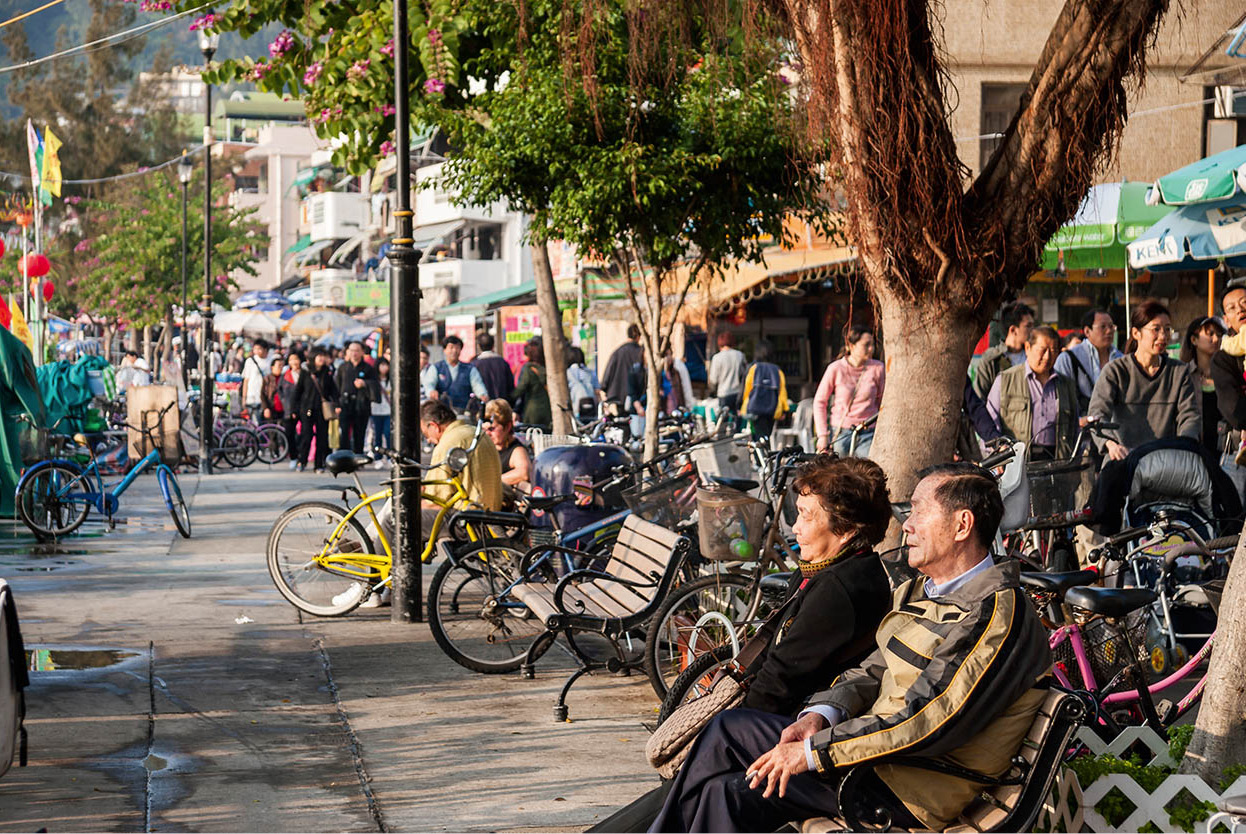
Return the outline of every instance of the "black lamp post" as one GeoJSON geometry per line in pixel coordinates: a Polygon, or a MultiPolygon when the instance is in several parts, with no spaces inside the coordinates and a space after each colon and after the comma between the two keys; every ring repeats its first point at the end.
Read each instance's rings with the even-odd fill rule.
{"type": "MultiPolygon", "coordinates": [[[[213,410],[214,400],[210,356],[213,332],[211,257],[212,244],[211,216],[212,202],[211,189],[212,185],[211,164],[213,142],[211,102],[211,84],[204,78],[205,102],[204,150],[205,158],[204,195],[204,295],[202,301],[200,376],[200,446],[199,471],[201,475],[211,475],[213,410]]],[[[211,61],[219,43],[219,35],[201,29],[199,33],[199,45],[205,59],[205,70],[210,67],[211,61]]]]}
{"type": "Polygon", "coordinates": [[[188,310],[188,269],[187,265],[188,249],[187,213],[188,209],[188,188],[193,172],[193,165],[184,151],[177,166],[177,174],[182,187],[182,241],[181,264],[182,302],[182,342],[181,361],[183,388],[189,392],[189,370],[188,359],[189,355],[188,310]]]}
{"type": "MultiPolygon", "coordinates": [[[[410,203],[409,90],[407,61],[409,48],[407,0],[394,0],[395,84],[395,141],[397,157],[397,207],[394,212],[397,229],[388,258],[394,266],[391,281],[391,323],[393,406],[393,446],[403,458],[419,461],[420,451],[418,356],[420,319],[420,295],[418,273],[419,252],[413,248],[413,214],[410,203]]],[[[396,538],[392,584],[392,623],[422,621],[420,553],[422,545],[418,474],[409,467],[395,465],[394,499],[396,538]]]]}

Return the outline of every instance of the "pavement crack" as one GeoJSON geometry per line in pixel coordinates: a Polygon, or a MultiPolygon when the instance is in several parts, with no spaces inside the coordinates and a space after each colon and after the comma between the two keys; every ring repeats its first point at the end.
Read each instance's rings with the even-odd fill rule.
{"type": "MultiPolygon", "coordinates": [[[[149,761],[154,752],[154,736],[156,709],[154,665],[154,641],[149,641],[148,664],[148,680],[149,706],[147,728],[147,741],[144,762],[149,761]]],[[[150,834],[152,830],[151,823],[152,797],[152,770],[144,766],[145,775],[144,804],[144,832],[150,834]]]]}
{"type": "Polygon", "coordinates": [[[377,830],[383,833],[388,831],[378,803],[370,787],[370,778],[367,773],[362,757],[360,743],[341,701],[340,694],[334,678],[331,663],[322,638],[315,638],[314,644],[319,654],[339,720],[345,731],[355,770],[370,813],[377,826],[377,830]]]}

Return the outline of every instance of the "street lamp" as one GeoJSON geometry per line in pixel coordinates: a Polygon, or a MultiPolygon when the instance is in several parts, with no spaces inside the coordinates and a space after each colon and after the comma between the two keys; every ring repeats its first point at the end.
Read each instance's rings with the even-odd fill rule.
{"type": "Polygon", "coordinates": [[[182,315],[183,319],[181,336],[182,340],[181,363],[184,390],[189,391],[189,368],[188,364],[189,352],[188,313],[188,269],[187,265],[188,251],[187,211],[188,207],[188,188],[193,172],[193,165],[184,150],[177,167],[177,174],[182,187],[182,241],[181,264],[182,302],[182,315]]]}
{"type": "MultiPolygon", "coordinates": [[[[211,474],[212,431],[214,398],[210,359],[213,330],[211,258],[212,239],[211,220],[212,199],[211,194],[212,179],[211,172],[212,147],[214,140],[212,128],[211,95],[211,84],[204,77],[205,103],[205,122],[203,140],[205,159],[204,194],[204,292],[201,315],[202,347],[200,361],[200,448],[199,471],[202,476],[211,474]]],[[[205,71],[210,67],[211,61],[219,43],[219,34],[201,29],[199,33],[199,45],[205,60],[205,71]]]]}

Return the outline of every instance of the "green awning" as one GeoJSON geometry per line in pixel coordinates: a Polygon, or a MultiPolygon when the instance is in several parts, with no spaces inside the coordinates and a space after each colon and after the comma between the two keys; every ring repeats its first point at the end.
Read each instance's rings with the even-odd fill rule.
{"type": "Polygon", "coordinates": [[[451,316],[466,315],[482,315],[492,309],[506,305],[528,295],[535,295],[535,280],[529,280],[518,285],[468,299],[464,299],[441,308],[435,314],[435,319],[441,321],[451,316]]]}
{"type": "Polygon", "coordinates": [[[286,255],[297,253],[308,247],[312,242],[309,234],[305,234],[298,239],[294,244],[285,251],[286,255]]]}
{"type": "Polygon", "coordinates": [[[302,187],[314,181],[319,174],[326,166],[309,166],[298,171],[292,183],[293,186],[302,187]]]}

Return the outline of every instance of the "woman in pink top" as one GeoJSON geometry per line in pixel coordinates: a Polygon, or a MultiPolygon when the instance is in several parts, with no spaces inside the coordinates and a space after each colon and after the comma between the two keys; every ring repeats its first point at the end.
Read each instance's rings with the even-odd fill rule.
{"type": "MultiPolygon", "coordinates": [[[[883,363],[872,358],[874,351],[874,337],[868,328],[854,324],[845,334],[845,355],[829,365],[816,391],[813,412],[819,453],[830,449],[842,456],[848,455],[854,427],[878,413],[883,395],[885,376],[883,363]]],[[[854,455],[867,458],[875,429],[871,427],[859,433],[854,455]]]]}

